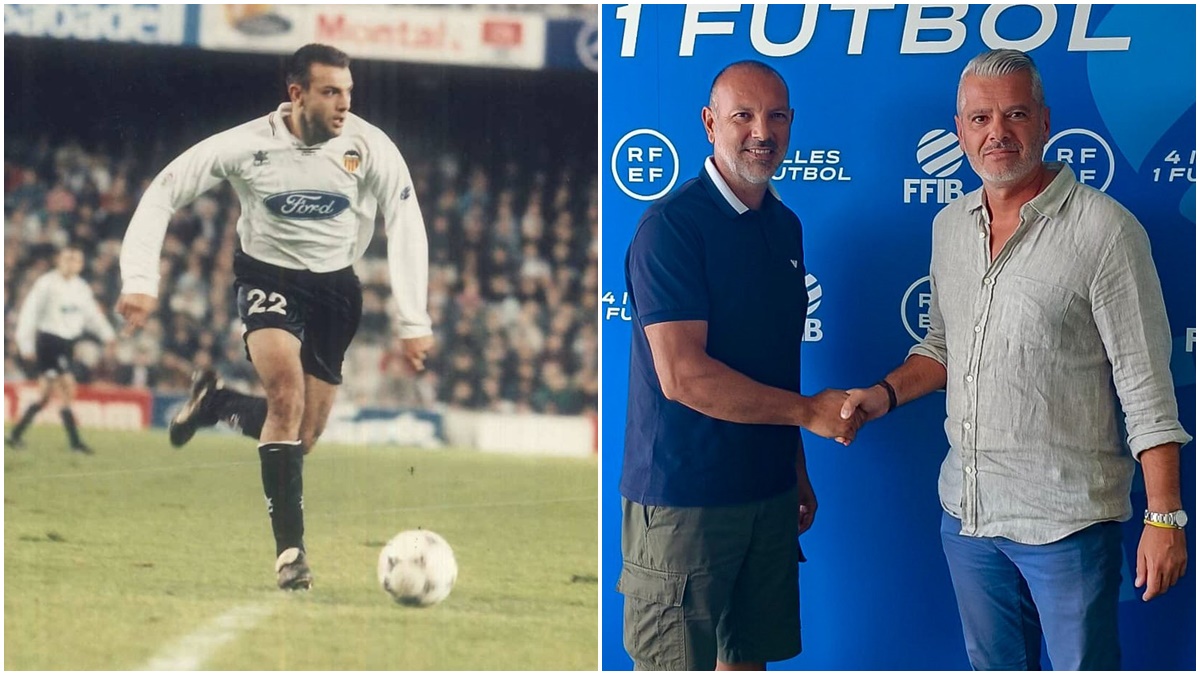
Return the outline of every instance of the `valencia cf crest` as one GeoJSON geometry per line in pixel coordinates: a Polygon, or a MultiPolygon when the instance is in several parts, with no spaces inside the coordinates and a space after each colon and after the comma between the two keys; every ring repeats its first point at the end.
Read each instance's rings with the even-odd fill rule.
{"type": "Polygon", "coordinates": [[[353,149],[347,151],[343,156],[343,165],[348,172],[355,173],[359,167],[361,162],[361,156],[359,152],[353,149]]]}

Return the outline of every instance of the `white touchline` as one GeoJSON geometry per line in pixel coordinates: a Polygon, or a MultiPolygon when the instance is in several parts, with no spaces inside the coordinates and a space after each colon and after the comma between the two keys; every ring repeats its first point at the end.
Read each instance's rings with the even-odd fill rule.
{"type": "Polygon", "coordinates": [[[197,630],[165,648],[149,660],[140,670],[155,671],[197,670],[201,668],[206,660],[221,647],[234,639],[241,633],[251,629],[274,612],[278,602],[263,602],[235,607],[209,622],[197,630]]]}

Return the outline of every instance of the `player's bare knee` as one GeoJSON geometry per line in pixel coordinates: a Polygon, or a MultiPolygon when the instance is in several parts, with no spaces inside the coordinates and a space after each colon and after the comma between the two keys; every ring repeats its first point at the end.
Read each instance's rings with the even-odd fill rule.
{"type": "Polygon", "coordinates": [[[280,425],[287,427],[298,427],[303,416],[304,400],[302,391],[294,388],[278,386],[266,390],[267,406],[267,417],[280,425]]]}

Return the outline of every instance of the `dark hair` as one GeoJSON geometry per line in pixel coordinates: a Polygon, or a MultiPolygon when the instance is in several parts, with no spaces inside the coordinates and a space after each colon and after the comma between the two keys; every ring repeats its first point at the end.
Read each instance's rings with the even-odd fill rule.
{"type": "Polygon", "coordinates": [[[311,66],[315,63],[341,68],[348,68],[350,64],[350,58],[346,53],[332,46],[314,43],[303,46],[299,49],[289,58],[286,68],[286,85],[298,84],[304,89],[308,88],[311,82],[311,66]]]}
{"type": "Polygon", "coordinates": [[[710,109],[714,107],[714,98],[715,90],[719,82],[726,72],[736,68],[750,68],[766,74],[772,75],[777,78],[784,87],[786,95],[790,98],[790,92],[786,81],[778,71],[764,62],[756,60],[742,60],[728,65],[721,69],[714,78],[710,87],[709,104],[710,109]]]}

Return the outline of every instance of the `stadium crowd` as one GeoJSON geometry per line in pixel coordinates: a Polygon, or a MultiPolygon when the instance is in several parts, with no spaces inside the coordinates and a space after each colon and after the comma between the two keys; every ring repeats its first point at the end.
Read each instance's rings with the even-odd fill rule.
{"type": "MultiPolygon", "coordinates": [[[[595,173],[552,173],[511,161],[496,168],[469,164],[461,155],[447,152],[407,156],[427,228],[430,247],[429,307],[434,323],[436,345],[424,373],[413,373],[401,357],[394,330],[382,221],[365,257],[355,266],[364,288],[363,321],[348,355],[341,400],[376,406],[435,407],[556,414],[595,413],[597,406],[597,185],[595,173]]],[[[120,326],[113,310],[120,288],[119,254],[121,238],[143,189],[170,157],[155,151],[139,154],[130,149],[85,148],[78,142],[8,137],[5,152],[5,366],[5,381],[29,378],[13,340],[17,312],[32,282],[52,265],[54,251],[68,241],[82,246],[87,261],[83,275],[114,325],[120,326]]],[[[76,353],[79,382],[146,386],[162,392],[185,392],[194,368],[214,366],[230,387],[256,392],[256,374],[245,356],[233,291],[232,255],[238,241],[235,230],[240,208],[233,190],[225,183],[175,214],[164,242],[159,312],[146,330],[107,349],[94,342],[81,342],[76,353]]]]}

